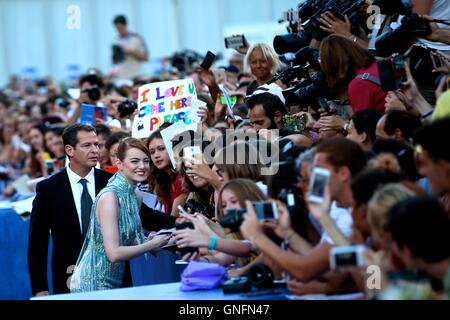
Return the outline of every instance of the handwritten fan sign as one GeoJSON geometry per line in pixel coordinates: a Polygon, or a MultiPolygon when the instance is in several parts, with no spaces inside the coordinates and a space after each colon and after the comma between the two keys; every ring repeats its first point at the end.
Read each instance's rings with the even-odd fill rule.
{"type": "Polygon", "coordinates": [[[192,117],[188,117],[191,107],[197,105],[197,97],[194,82],[191,78],[182,80],[169,81],[147,84],[139,88],[138,108],[139,112],[134,118],[132,130],[132,136],[136,138],[148,138],[151,133],[158,129],[163,123],[167,122],[174,123],[181,122],[187,125],[192,124],[192,117]]]}

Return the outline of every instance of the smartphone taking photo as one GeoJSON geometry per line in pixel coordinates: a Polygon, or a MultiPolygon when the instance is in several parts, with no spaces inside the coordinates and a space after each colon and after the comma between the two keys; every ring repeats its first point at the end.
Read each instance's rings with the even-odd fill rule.
{"type": "Polygon", "coordinates": [[[309,191],[308,200],[315,203],[322,203],[324,198],[325,192],[326,187],[327,187],[330,175],[330,171],[324,168],[314,167],[312,173],[309,191]]]}
{"type": "Polygon", "coordinates": [[[225,47],[228,48],[233,49],[240,48],[244,47],[245,43],[245,39],[244,35],[239,35],[237,36],[226,37],[225,40],[225,47]]]}
{"type": "Polygon", "coordinates": [[[330,266],[332,270],[337,269],[345,267],[362,267],[365,265],[365,261],[364,257],[365,247],[361,245],[357,245],[353,246],[341,246],[332,248],[330,254],[330,266]]]}
{"type": "Polygon", "coordinates": [[[202,69],[207,70],[209,70],[214,62],[216,57],[217,56],[213,53],[209,51],[208,51],[201,65],[200,65],[202,69]]]}
{"type": "Polygon", "coordinates": [[[265,221],[269,221],[278,219],[279,213],[278,215],[278,210],[275,202],[271,201],[269,202],[253,202],[253,205],[255,209],[256,215],[259,221],[260,220],[265,221]]]}

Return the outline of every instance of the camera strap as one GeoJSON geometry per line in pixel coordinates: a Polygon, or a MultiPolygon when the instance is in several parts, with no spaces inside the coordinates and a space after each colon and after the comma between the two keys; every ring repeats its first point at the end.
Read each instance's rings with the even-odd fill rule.
{"type": "Polygon", "coordinates": [[[378,85],[381,85],[381,83],[380,79],[374,76],[369,73],[363,73],[365,74],[360,74],[355,77],[355,78],[360,79],[367,80],[372,82],[378,85]]]}

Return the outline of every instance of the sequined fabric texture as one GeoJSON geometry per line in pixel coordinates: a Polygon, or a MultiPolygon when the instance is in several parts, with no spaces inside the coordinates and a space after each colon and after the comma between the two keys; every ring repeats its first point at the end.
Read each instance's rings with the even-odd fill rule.
{"type": "Polygon", "coordinates": [[[121,262],[113,263],[108,260],[105,250],[100,225],[96,218],[96,211],[98,200],[103,193],[112,192],[117,196],[119,206],[118,225],[120,246],[132,246],[142,243],[146,240],[143,233],[139,212],[137,196],[135,186],[130,184],[120,173],[116,173],[109,181],[107,185],[98,195],[92,207],[90,221],[90,225],[70,283],[71,292],[81,292],[119,288],[123,279],[125,268],[125,262],[121,262]]]}

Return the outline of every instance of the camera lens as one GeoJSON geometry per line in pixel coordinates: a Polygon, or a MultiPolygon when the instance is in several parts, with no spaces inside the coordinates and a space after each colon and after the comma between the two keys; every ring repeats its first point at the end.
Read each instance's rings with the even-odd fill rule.
{"type": "Polygon", "coordinates": [[[249,280],[251,284],[260,289],[265,289],[270,288],[272,287],[274,278],[272,270],[266,265],[264,264],[255,264],[249,271],[249,280]]]}
{"type": "Polygon", "coordinates": [[[135,110],[136,110],[138,106],[137,106],[136,102],[127,99],[118,105],[118,111],[121,117],[125,117],[133,114],[135,110]]]}
{"type": "Polygon", "coordinates": [[[96,101],[100,100],[101,94],[99,88],[95,86],[91,87],[87,90],[87,92],[88,96],[91,101],[96,101]]]}

